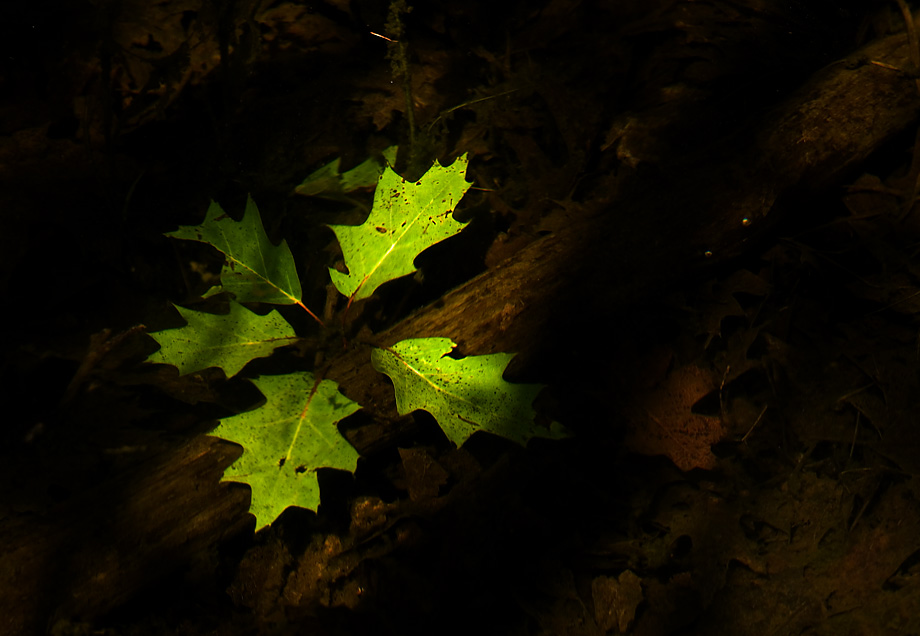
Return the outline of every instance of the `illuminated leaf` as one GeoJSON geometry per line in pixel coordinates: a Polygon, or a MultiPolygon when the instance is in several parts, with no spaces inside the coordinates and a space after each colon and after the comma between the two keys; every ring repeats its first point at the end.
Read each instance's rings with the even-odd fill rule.
{"type": "Polygon", "coordinates": [[[467,160],[465,155],[446,168],[436,163],[418,182],[408,182],[387,166],[377,185],[373,207],[367,220],[360,226],[332,225],[331,229],[335,232],[342,250],[348,274],[330,268],[330,276],[338,291],[352,300],[367,298],[383,283],[415,272],[414,260],[418,254],[427,248],[460,232],[465,225],[453,219],[453,210],[470,185],[465,179],[467,160]]]}
{"type": "Polygon", "coordinates": [[[359,454],[338,431],[337,423],[361,408],[340,393],[335,382],[326,380],[316,383],[313,373],[301,372],[279,376],[261,376],[253,381],[266,398],[266,403],[260,408],[223,419],[212,435],[240,444],[244,449],[243,455],[225,471],[223,480],[245,483],[252,488],[251,512],[256,516],[256,528],[260,529],[275,520],[286,507],[293,506],[316,510],[321,502],[316,470],[325,467],[354,472],[359,454]]]}
{"type": "Polygon", "coordinates": [[[398,412],[403,415],[418,409],[425,410],[433,415],[450,440],[460,446],[474,433],[481,430],[502,436],[524,445],[533,437],[561,438],[568,434],[555,422],[550,429],[535,425],[532,403],[543,386],[530,384],[511,384],[501,377],[514,354],[503,353],[455,359],[447,356],[456,345],[447,338],[406,339],[387,349],[375,349],[372,353],[372,362],[376,370],[389,376],[394,382],[398,412]]]}
{"type": "Polygon", "coordinates": [[[234,376],[252,359],[268,356],[277,348],[291,343],[297,338],[292,328],[275,310],[264,316],[257,315],[237,303],[230,303],[230,313],[221,315],[212,314],[176,307],[187,323],[184,327],[149,334],[159,343],[161,348],[147,359],[151,362],[175,365],[183,375],[211,367],[221,367],[228,378],[234,376]]]}
{"type": "Polygon", "coordinates": [[[264,230],[257,205],[248,197],[242,220],[238,222],[229,217],[217,203],[212,201],[202,224],[198,226],[182,226],[176,231],[166,234],[171,237],[208,243],[222,252],[227,260],[221,272],[221,286],[213,288],[205,295],[210,296],[225,291],[232,293],[238,302],[260,302],[276,304],[301,304],[301,287],[293,257],[285,241],[276,246],[271,243],[264,230]]]}

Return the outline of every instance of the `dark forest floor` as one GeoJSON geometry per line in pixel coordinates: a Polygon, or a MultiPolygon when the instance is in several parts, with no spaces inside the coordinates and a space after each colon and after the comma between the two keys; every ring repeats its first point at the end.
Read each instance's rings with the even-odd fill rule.
{"type": "MultiPolygon", "coordinates": [[[[920,634],[920,335],[920,210],[914,204],[914,133],[906,130],[843,184],[793,202],[793,212],[738,258],[686,273],[602,315],[565,318],[571,332],[550,335],[565,354],[527,372],[548,387],[538,404],[576,433],[572,440],[532,442],[527,449],[480,433],[456,449],[427,414],[419,413],[397,442],[362,459],[356,474],[322,473],[323,503],[318,513],[292,509],[257,535],[244,514],[204,550],[165,563],[111,608],[54,576],[63,553],[42,564],[39,611],[17,623],[65,635],[449,634],[920,634]]],[[[239,3],[232,9],[179,0],[156,4],[127,2],[107,13],[99,6],[37,7],[8,45],[0,121],[0,275],[6,300],[2,387],[8,414],[0,426],[0,540],[16,547],[31,525],[78,517],[81,505],[207,433],[217,420],[252,403],[217,373],[185,378],[142,362],[156,347],[143,332],[176,324],[170,305],[200,293],[200,253],[164,239],[162,233],[200,220],[211,196],[235,212],[252,193],[273,236],[288,240],[302,269],[306,303],[323,306],[326,272],[338,256],[327,222],[359,223],[372,194],[299,197],[292,190],[314,169],[339,156],[344,170],[407,138],[405,95],[390,70],[383,32],[386,2],[239,3]]],[[[748,116],[873,35],[902,28],[896,9],[822,6],[806,11],[770,2],[630,3],[561,0],[536,3],[429,3],[407,17],[418,137],[412,159],[396,167],[410,174],[435,159],[470,153],[473,187],[462,212],[473,219],[466,239],[425,261],[425,277],[393,285],[357,319],[366,329],[381,330],[580,215],[621,214],[624,234],[639,226],[624,209],[598,209],[592,192],[614,193],[671,165],[674,154],[745,126],[748,116]],[[673,118],[655,137],[633,127],[673,118]]],[[[17,569],[0,577],[5,587],[31,576],[17,569]]],[[[107,536],[92,537],[103,555],[107,536]]]]}

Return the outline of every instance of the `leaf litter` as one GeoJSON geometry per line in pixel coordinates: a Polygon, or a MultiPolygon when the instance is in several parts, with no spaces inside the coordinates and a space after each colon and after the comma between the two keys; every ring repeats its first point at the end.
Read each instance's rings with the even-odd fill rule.
{"type": "MultiPolygon", "coordinates": [[[[647,610],[632,626],[632,634],[670,633],[692,623],[695,632],[708,633],[732,625],[734,634],[831,634],[854,629],[873,634],[877,625],[888,624],[899,633],[913,633],[920,627],[914,608],[920,600],[920,585],[899,575],[917,559],[920,519],[916,483],[920,468],[916,414],[920,408],[920,358],[917,354],[918,314],[912,302],[915,282],[911,234],[880,232],[872,224],[895,224],[882,200],[879,213],[850,220],[845,217],[808,237],[776,246],[762,256],[763,269],[757,274],[736,272],[704,284],[678,300],[677,308],[690,314],[688,334],[698,345],[676,345],[675,361],[656,387],[638,395],[628,421],[644,424],[631,427],[626,440],[632,452],[667,456],[680,469],[707,467],[718,472],[670,486],[658,495],[650,511],[656,532],[634,532],[622,538],[643,541],[644,575],[639,571],[647,610]],[[718,393],[711,441],[723,440],[718,456],[709,456],[709,439],[689,455],[687,436],[693,403],[709,389],[718,393]],[[692,599],[700,608],[675,611],[676,599],[692,599]],[[671,555],[655,563],[656,545],[665,544],[671,555]],[[673,550],[682,543],[691,547],[683,559],[673,550]],[[861,226],[855,235],[844,231],[850,222],[861,226]],[[664,568],[672,572],[666,580],[653,575],[664,568]],[[677,353],[697,352],[682,364],[677,353]],[[649,416],[641,420],[634,409],[645,410],[649,416]]],[[[597,564],[618,553],[596,547],[597,564]]],[[[606,616],[634,602],[613,603],[606,616]]]]}

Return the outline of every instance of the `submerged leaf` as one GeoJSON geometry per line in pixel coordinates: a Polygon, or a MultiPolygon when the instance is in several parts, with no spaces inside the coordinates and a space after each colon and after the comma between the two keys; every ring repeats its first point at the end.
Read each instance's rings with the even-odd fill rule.
{"type": "Polygon", "coordinates": [[[257,315],[237,303],[230,303],[230,313],[221,315],[212,314],[176,307],[187,323],[184,327],[149,334],[160,344],[160,349],[147,359],[151,362],[175,365],[183,375],[211,367],[219,367],[223,369],[227,377],[232,377],[253,359],[268,356],[277,348],[292,343],[296,338],[293,328],[275,310],[264,316],[257,315]]]}
{"type": "Polygon", "coordinates": [[[465,155],[446,168],[436,163],[418,182],[408,182],[387,166],[377,185],[372,211],[365,223],[359,226],[334,225],[329,227],[335,232],[343,253],[348,275],[330,268],[330,276],[337,289],[351,300],[367,299],[381,284],[417,271],[413,263],[417,255],[427,248],[460,232],[466,224],[454,220],[452,212],[470,185],[465,179],[467,160],[465,155]]]}
{"type": "Polygon", "coordinates": [[[265,233],[257,206],[248,196],[243,218],[238,222],[229,217],[217,203],[212,201],[202,224],[198,226],[182,226],[176,231],[166,234],[171,237],[208,243],[222,252],[228,259],[221,272],[221,286],[210,289],[206,297],[225,291],[233,293],[238,302],[260,302],[276,304],[301,304],[301,287],[293,257],[285,241],[276,246],[272,244],[265,233]]]}
{"type": "Polygon", "coordinates": [[[394,382],[398,412],[403,415],[418,409],[426,410],[434,416],[449,439],[459,446],[474,433],[481,430],[502,436],[524,445],[533,437],[559,438],[567,436],[565,430],[555,422],[551,429],[537,426],[534,421],[533,401],[541,389],[541,385],[507,383],[501,376],[514,354],[503,353],[454,359],[447,356],[456,345],[447,338],[406,339],[387,349],[375,349],[372,353],[372,362],[376,370],[389,376],[394,382]]]}
{"type": "Polygon", "coordinates": [[[260,408],[223,419],[212,435],[240,444],[244,447],[244,454],[224,472],[224,480],[250,484],[252,491],[251,511],[256,517],[258,530],[274,521],[286,507],[295,506],[316,510],[321,502],[316,470],[325,467],[354,472],[359,454],[338,431],[337,423],[362,407],[338,392],[338,385],[329,379],[316,383],[313,373],[301,372],[282,376],[265,376],[252,380],[266,398],[266,404],[260,408]]]}

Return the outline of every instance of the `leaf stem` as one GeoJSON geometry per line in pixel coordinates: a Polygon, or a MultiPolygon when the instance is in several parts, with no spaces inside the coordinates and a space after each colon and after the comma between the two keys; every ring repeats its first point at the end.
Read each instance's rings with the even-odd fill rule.
{"type": "Polygon", "coordinates": [[[301,301],[295,299],[295,303],[307,312],[321,327],[325,327],[324,322],[317,316],[301,301]]]}

